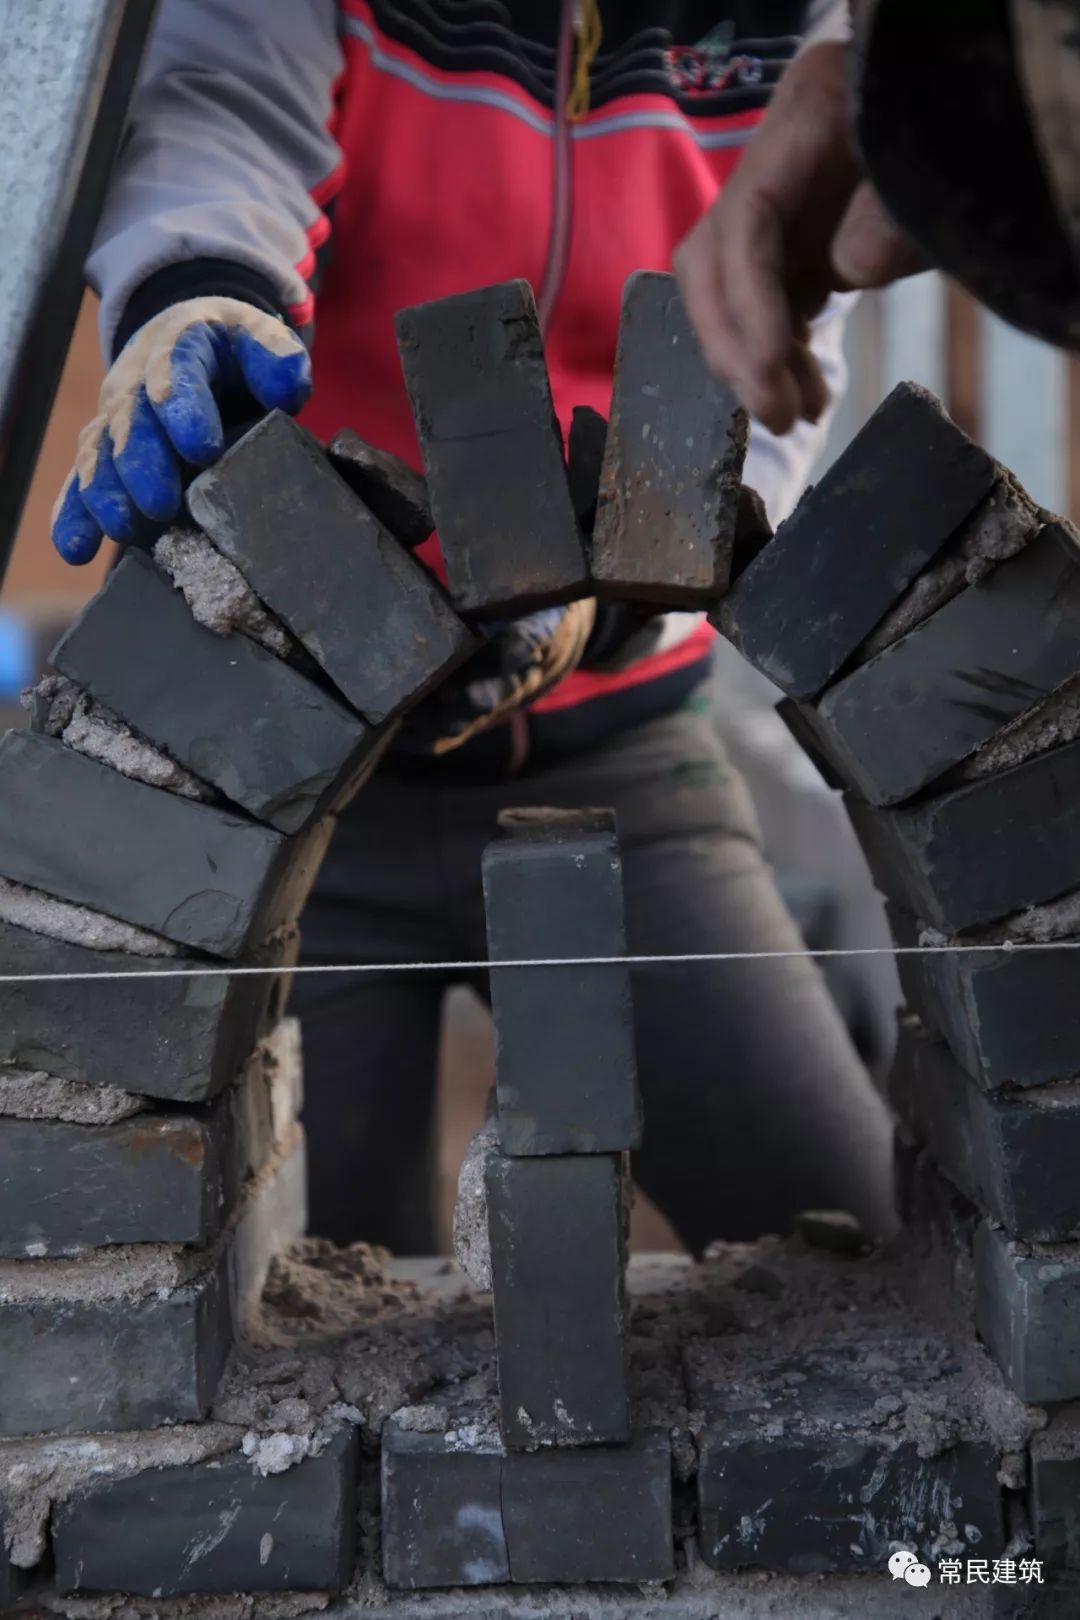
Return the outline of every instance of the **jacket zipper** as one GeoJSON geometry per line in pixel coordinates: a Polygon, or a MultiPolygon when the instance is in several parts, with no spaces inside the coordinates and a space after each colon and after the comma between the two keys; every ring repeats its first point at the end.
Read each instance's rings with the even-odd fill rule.
{"type": "Polygon", "coordinates": [[[566,278],[573,213],[573,162],[571,125],[567,110],[574,62],[575,38],[578,28],[578,0],[562,0],[556,67],[553,146],[551,219],[545,264],[537,301],[541,332],[547,331],[566,278]]]}

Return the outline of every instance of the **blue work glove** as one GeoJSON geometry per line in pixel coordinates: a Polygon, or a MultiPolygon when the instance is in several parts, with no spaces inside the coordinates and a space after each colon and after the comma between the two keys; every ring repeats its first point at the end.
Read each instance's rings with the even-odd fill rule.
{"type": "Polygon", "coordinates": [[[84,564],[96,556],[103,534],[123,545],[140,538],[149,524],[166,526],[180,512],[186,472],[209,466],[220,457],[227,443],[222,410],[236,420],[276,408],[295,414],[312,391],[309,355],[299,337],[279,319],[241,300],[201,296],[170,307],[138,329],[123,349],[102,383],[98,414],[80,433],[74,466],[52,514],[52,540],[59,554],[71,564],[84,564]]]}
{"type": "Polygon", "coordinates": [[[441,755],[459,747],[477,735],[509,719],[514,712],[530,704],[578,667],[595,621],[596,601],[587,597],[563,606],[538,611],[517,621],[488,621],[478,628],[487,643],[444,684],[405,719],[397,744],[407,752],[441,755]]]}

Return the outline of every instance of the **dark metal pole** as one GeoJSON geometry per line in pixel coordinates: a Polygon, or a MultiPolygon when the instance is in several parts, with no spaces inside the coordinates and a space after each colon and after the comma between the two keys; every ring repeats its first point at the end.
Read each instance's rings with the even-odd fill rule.
{"type": "Polygon", "coordinates": [[[83,292],[82,268],[91,244],[157,1],[151,0],[0,0],[0,307],[0,583],[4,576],[83,292]]]}

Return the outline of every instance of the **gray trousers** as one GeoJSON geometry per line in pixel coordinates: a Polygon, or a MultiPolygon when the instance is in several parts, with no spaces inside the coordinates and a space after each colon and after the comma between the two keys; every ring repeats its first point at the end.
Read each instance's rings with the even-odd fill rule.
{"type": "MultiPolygon", "coordinates": [[[[497,785],[457,786],[382,771],[344,813],[302,922],[303,960],[315,963],[479,960],[486,956],[480,861],[501,808],[512,805],[613,806],[621,837],[630,953],[637,955],[799,949],[801,941],[763,861],[749,798],[704,714],[685,710],[618,735],[602,748],[497,785]]],[[[632,969],[638,1061],[645,1116],[644,1146],[634,1159],[635,1178],[694,1252],[715,1238],[739,1239],[788,1230],[800,1209],[825,1207],[850,1209],[876,1235],[892,1230],[891,1125],[812,959],[645,965],[632,969]]],[[[434,1101],[441,1006],[446,989],[465,974],[299,975],[290,1007],[303,1019],[312,1232],[343,1242],[364,1238],[409,1254],[434,1248],[434,1101]]]]}

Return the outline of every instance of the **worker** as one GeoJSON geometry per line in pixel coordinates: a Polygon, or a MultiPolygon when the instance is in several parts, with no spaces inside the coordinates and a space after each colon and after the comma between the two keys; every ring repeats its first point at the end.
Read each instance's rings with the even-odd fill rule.
{"type": "MultiPolygon", "coordinates": [[[[180,517],[184,481],[221,454],[231,425],[273,407],[295,412],[322,439],[348,423],[370,442],[420,464],[393,336],[395,309],[518,276],[536,288],[556,409],[565,432],[574,406],[609,407],[622,284],[635,269],[670,268],[674,250],[734,173],[774,91],[801,77],[846,19],[834,0],[734,0],[724,9],[687,0],[526,4],[524,0],[343,0],[165,0],[89,265],[110,370],[54,515],[54,543],[71,563],[87,562],[104,534],[125,545],[180,517]]],[[[773,885],[744,786],[728,766],[703,706],[712,632],[700,615],[653,616],[574,604],[499,627],[473,665],[413,714],[379,773],[342,816],[302,922],[303,961],[320,966],[371,961],[387,972],[300,976],[292,996],[303,1025],[312,1231],[340,1241],[379,1240],[406,1254],[435,1247],[434,1106],[441,998],[461,972],[395,974],[393,963],[474,961],[486,955],[479,861],[504,806],[613,805],[620,820],[630,949],[636,955],[794,953],[774,959],[638,965],[631,974],[646,1129],[635,1177],[689,1247],[788,1229],[804,1207],[846,1208],[875,1236],[893,1226],[890,1120],[773,885]]],[[[745,473],[777,519],[794,503],[821,443],[827,391],[841,386],[841,308],[831,305],[792,338],[792,362],[803,382],[799,425],[782,440],[755,425],[745,473]]],[[[437,569],[436,540],[421,555],[437,569]]]]}
{"type": "Polygon", "coordinates": [[[713,372],[729,381],[749,411],[779,434],[819,407],[826,380],[803,342],[806,324],[836,290],[877,287],[935,265],[1003,319],[1052,344],[1080,349],[1080,172],[1074,159],[1080,92],[1074,67],[1080,36],[1080,0],[1004,0],[992,5],[948,8],[927,0],[859,0],[853,7],[859,31],[855,56],[835,42],[806,53],[785,78],[735,175],[686,238],[675,257],[683,295],[713,372]],[[975,87],[960,109],[955,86],[963,80],[975,87]]]}

